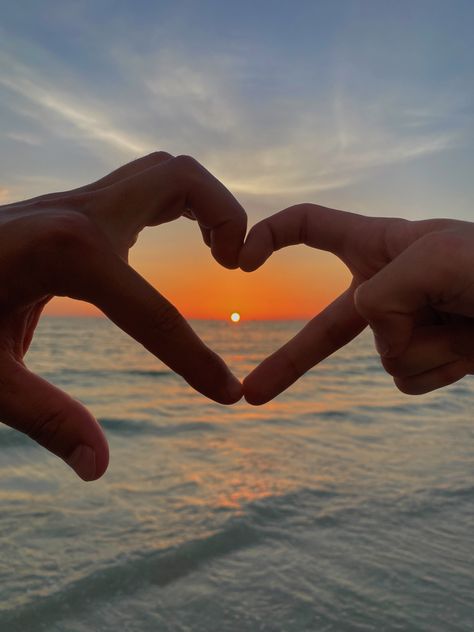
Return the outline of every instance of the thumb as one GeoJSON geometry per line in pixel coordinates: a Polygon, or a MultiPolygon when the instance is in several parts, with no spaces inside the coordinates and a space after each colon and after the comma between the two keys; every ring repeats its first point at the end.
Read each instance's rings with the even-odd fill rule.
{"type": "Polygon", "coordinates": [[[0,394],[0,418],[8,425],[26,434],[50,451],[61,458],[85,481],[96,480],[106,471],[109,459],[107,442],[99,424],[84,406],[16,361],[2,362],[0,369],[0,382],[2,386],[0,394]]]}
{"type": "Polygon", "coordinates": [[[402,354],[409,345],[418,314],[423,308],[430,307],[441,308],[441,302],[447,300],[459,279],[459,271],[456,266],[455,257],[444,257],[441,251],[439,234],[434,233],[419,239],[368,280],[360,285],[355,292],[354,299],[355,306],[360,315],[365,319],[373,330],[378,351],[384,357],[396,357],[402,354]]]}

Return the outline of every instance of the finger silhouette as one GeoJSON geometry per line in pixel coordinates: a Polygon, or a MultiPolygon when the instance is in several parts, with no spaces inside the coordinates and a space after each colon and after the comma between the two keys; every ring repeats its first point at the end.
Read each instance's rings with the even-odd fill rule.
{"type": "Polygon", "coordinates": [[[386,371],[393,376],[395,383],[400,390],[408,394],[419,395],[443,387],[460,379],[474,370],[474,350],[472,346],[472,327],[462,319],[458,319],[454,322],[429,325],[417,325],[413,330],[408,346],[402,354],[396,357],[382,358],[382,363],[386,371]]]}
{"type": "Polygon", "coordinates": [[[105,176],[93,182],[73,190],[76,193],[95,191],[109,186],[135,175],[149,168],[171,159],[175,157],[167,152],[161,151],[156,151],[121,166],[105,176]]]}
{"type": "Polygon", "coordinates": [[[151,226],[173,220],[190,210],[199,223],[205,240],[209,242],[214,258],[225,267],[232,268],[238,267],[238,258],[245,236],[247,220],[245,211],[224,185],[220,182],[193,158],[186,156],[179,156],[173,159],[167,160],[119,181],[102,190],[98,201],[99,213],[106,213],[108,224],[113,217],[116,221],[121,218],[130,236],[135,236],[145,226],[151,226]]]}
{"type": "MultiPolygon", "coordinates": [[[[366,322],[354,308],[353,299],[354,285],[306,325],[296,336],[258,366],[244,381],[244,396],[251,404],[263,404],[286,389],[307,371],[350,341],[364,329],[366,322]]],[[[363,232],[372,218],[312,205],[303,204],[285,209],[253,226],[240,253],[239,264],[244,271],[253,271],[259,267],[276,251],[287,246],[301,244],[331,252],[344,259],[353,245],[348,239],[356,231],[363,232]]]]}
{"type": "Polygon", "coordinates": [[[252,227],[240,252],[239,265],[245,271],[254,271],[264,263],[275,251],[291,245],[304,244],[311,247],[332,252],[343,260],[356,242],[354,232],[361,233],[368,229],[368,224],[372,222],[373,218],[346,212],[308,204],[301,204],[283,210],[259,222],[252,227]]]}
{"type": "Polygon", "coordinates": [[[102,476],[108,465],[108,447],[105,437],[99,424],[84,406],[59,389],[33,373],[17,360],[2,358],[0,369],[0,379],[2,383],[0,394],[0,408],[3,422],[29,436],[42,446],[61,458],[85,481],[92,481],[102,476]]]}
{"type": "Polygon", "coordinates": [[[118,255],[112,251],[90,248],[86,251],[80,248],[82,255],[80,263],[72,259],[69,269],[69,278],[65,286],[60,291],[68,296],[93,303],[115,323],[173,370],[184,378],[195,389],[218,402],[228,404],[238,401],[242,395],[242,387],[221,358],[204,344],[181,314],[166,298],[157,291],[118,255]]]}
{"type": "Polygon", "coordinates": [[[286,389],[310,369],[358,335],[365,327],[366,323],[355,310],[353,300],[353,289],[350,288],[307,324],[299,333],[273,354],[267,358],[244,379],[244,396],[249,403],[256,405],[264,404],[286,389]]]}
{"type": "MultiPolygon", "coordinates": [[[[105,176],[93,182],[68,191],[56,192],[38,196],[35,200],[40,200],[43,202],[51,202],[62,201],[65,199],[70,199],[72,195],[80,196],[83,194],[91,193],[107,187],[158,164],[174,157],[170,154],[162,151],[156,151],[121,166],[105,176]]],[[[24,200],[15,203],[9,204],[10,207],[21,206],[26,202],[24,200]]]]}
{"type": "Polygon", "coordinates": [[[459,275],[459,269],[466,270],[466,274],[470,276],[470,267],[456,260],[456,244],[449,245],[450,236],[442,233],[431,233],[422,237],[370,278],[359,286],[355,294],[355,304],[358,311],[367,321],[374,332],[379,352],[383,357],[390,358],[400,356],[408,348],[416,323],[416,318],[419,311],[428,307],[434,307],[439,311],[448,310],[453,307],[456,299],[468,286],[466,275],[459,275]],[[448,244],[450,256],[442,256],[448,244]]]}
{"type": "Polygon", "coordinates": [[[461,379],[473,371],[473,364],[466,359],[459,359],[452,362],[447,363],[428,371],[407,377],[395,377],[394,381],[399,390],[410,395],[421,395],[439,389],[455,382],[461,379]]]}
{"type": "Polygon", "coordinates": [[[469,340],[471,333],[470,328],[466,326],[465,328],[456,324],[438,324],[429,326],[418,326],[413,330],[408,347],[401,355],[393,358],[383,358],[382,362],[386,371],[395,378],[405,379],[422,374],[467,357],[467,354],[460,353],[460,345],[464,339],[469,340]]]}

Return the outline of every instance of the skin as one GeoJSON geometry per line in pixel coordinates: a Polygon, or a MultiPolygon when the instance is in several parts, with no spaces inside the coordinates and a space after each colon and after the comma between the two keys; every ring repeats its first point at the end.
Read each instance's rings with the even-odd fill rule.
{"type": "Polygon", "coordinates": [[[0,416],[5,423],[28,435],[70,465],[83,480],[95,480],[105,472],[109,457],[106,439],[98,423],[85,407],[54,386],[28,370],[24,360],[42,310],[52,296],[66,296],[94,303],[110,319],[199,391],[217,402],[231,404],[241,399],[242,387],[219,356],[207,347],[173,306],[128,265],[128,252],[145,226],[154,226],[186,216],[197,221],[205,241],[217,261],[228,268],[236,268],[246,229],[246,213],[225,187],[192,158],[157,152],[126,165],[94,183],[71,191],[56,193],[0,207],[0,416]]]}
{"type": "Polygon", "coordinates": [[[307,371],[353,339],[368,325],[372,328],[384,368],[393,376],[397,387],[407,394],[422,394],[452,383],[474,372],[474,224],[455,220],[437,220],[413,221],[367,217],[310,204],[302,204],[284,210],[256,224],[249,233],[240,255],[240,268],[249,272],[258,268],[277,250],[291,245],[302,244],[331,252],[341,259],[353,275],[350,287],[321,313],[314,318],[292,339],[252,371],[244,381],[244,395],[248,402],[258,405],[269,401],[288,387],[307,371]]]}

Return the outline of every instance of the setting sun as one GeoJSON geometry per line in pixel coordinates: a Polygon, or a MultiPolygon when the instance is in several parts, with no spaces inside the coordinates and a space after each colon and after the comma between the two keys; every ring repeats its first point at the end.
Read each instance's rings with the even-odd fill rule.
{"type": "Polygon", "coordinates": [[[235,323],[239,322],[241,318],[240,314],[237,312],[233,312],[230,316],[231,321],[235,323]]]}

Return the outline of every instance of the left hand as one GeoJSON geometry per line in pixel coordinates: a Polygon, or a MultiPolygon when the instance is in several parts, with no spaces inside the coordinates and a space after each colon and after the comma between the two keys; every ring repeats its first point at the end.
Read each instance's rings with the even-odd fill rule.
{"type": "Polygon", "coordinates": [[[216,260],[227,268],[235,268],[246,231],[246,213],[228,190],[196,161],[188,156],[173,157],[163,152],[157,152],[126,165],[90,185],[70,191],[52,194],[0,207],[0,418],[11,426],[27,434],[49,450],[62,458],[85,480],[100,478],[109,463],[107,443],[100,426],[84,406],[27,369],[24,359],[43,307],[54,296],[65,296],[93,303],[121,328],[186,380],[198,391],[219,402],[229,404],[241,399],[242,387],[220,357],[203,343],[173,305],[128,265],[128,252],[143,228],[171,221],[185,215],[197,220],[204,238],[216,260]]]}

